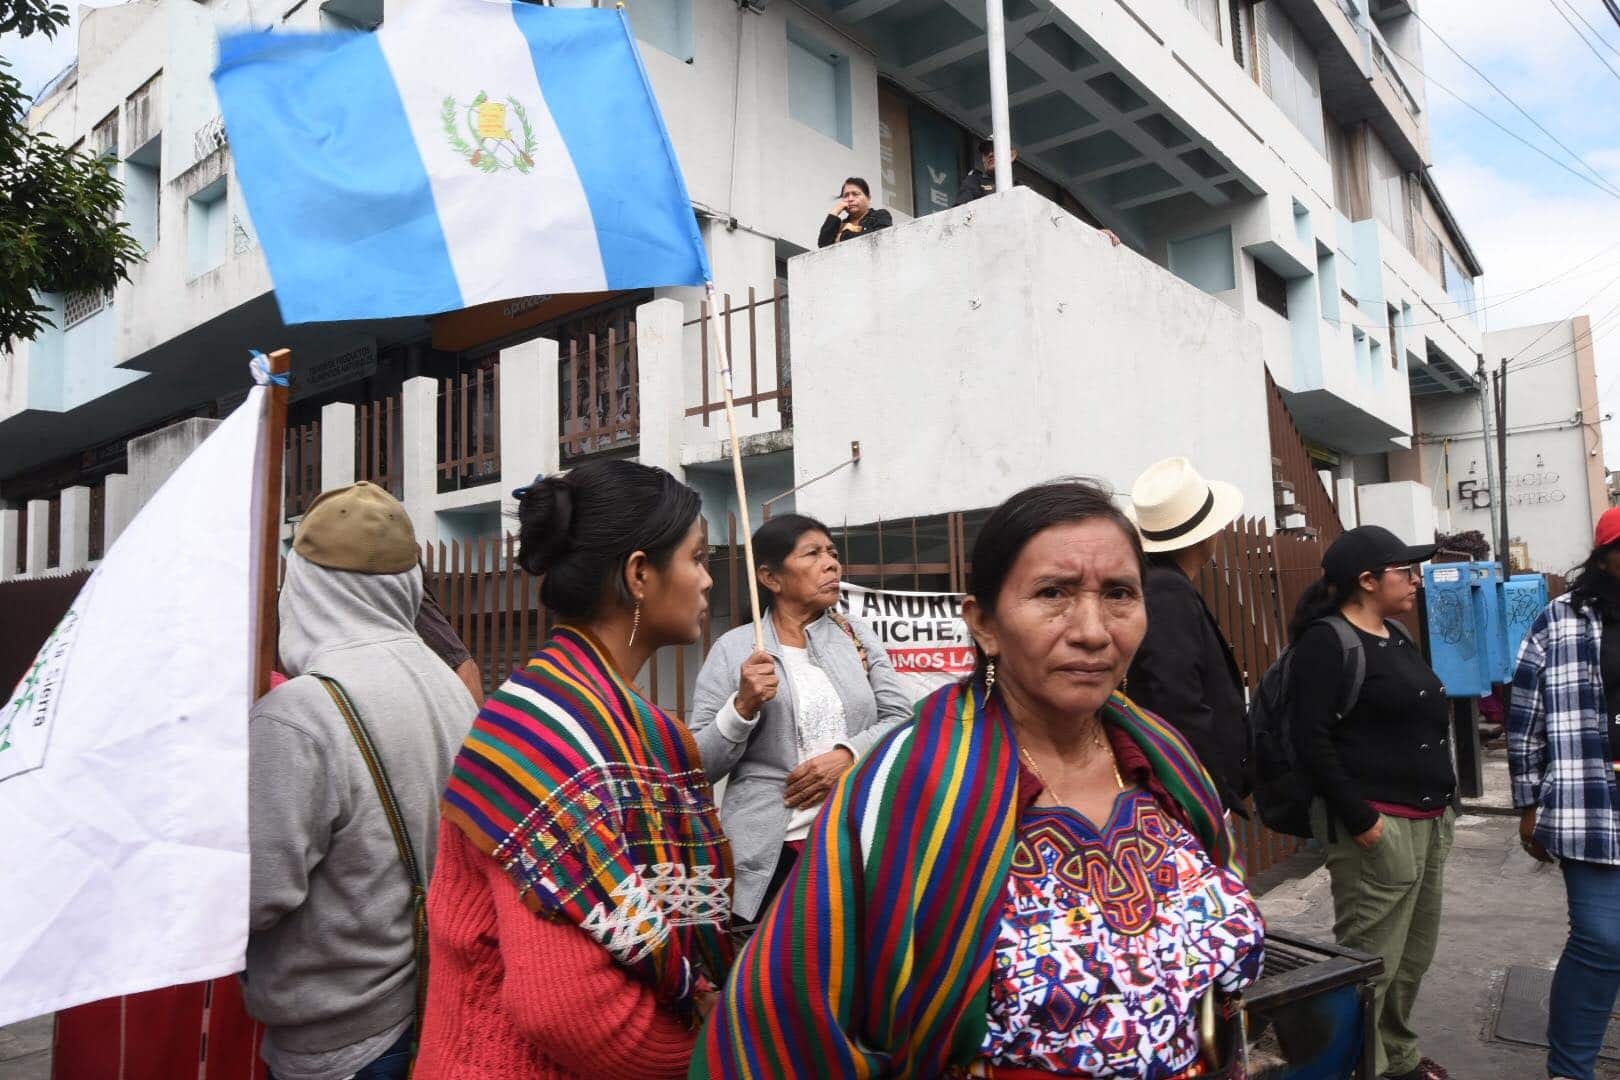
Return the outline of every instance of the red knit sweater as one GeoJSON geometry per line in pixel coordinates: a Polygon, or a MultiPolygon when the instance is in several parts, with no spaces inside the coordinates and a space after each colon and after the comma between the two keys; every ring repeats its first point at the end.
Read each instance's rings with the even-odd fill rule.
{"type": "Polygon", "coordinates": [[[596,940],[574,925],[550,921],[525,908],[512,881],[493,858],[477,850],[459,829],[445,822],[440,829],[438,854],[428,900],[430,937],[429,992],[415,1080],[540,1080],[684,1077],[697,1037],[643,984],[631,978],[596,940]]]}

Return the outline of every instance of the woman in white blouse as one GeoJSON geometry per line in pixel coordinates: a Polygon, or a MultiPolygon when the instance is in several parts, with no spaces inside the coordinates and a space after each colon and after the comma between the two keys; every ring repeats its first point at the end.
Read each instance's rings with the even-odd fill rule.
{"type": "Polygon", "coordinates": [[[753,536],[760,585],[765,593],[764,652],[755,652],[753,626],[740,625],[715,642],[698,677],[690,722],[710,781],[728,780],[720,814],[735,857],[734,922],[753,923],[788,877],[801,844],[834,783],[864,753],[911,714],[911,702],[873,629],[837,612],[842,571],[839,553],[826,526],[802,515],[784,515],[767,522],[753,536]]]}

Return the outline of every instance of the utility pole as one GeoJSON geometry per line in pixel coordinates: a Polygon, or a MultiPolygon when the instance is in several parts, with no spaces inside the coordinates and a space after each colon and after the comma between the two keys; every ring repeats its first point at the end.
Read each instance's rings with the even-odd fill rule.
{"type": "Polygon", "coordinates": [[[1508,501],[1508,474],[1506,454],[1507,424],[1506,396],[1508,371],[1507,360],[1504,356],[1496,376],[1496,392],[1495,397],[1498,449],[1497,459],[1501,485],[1500,512],[1500,545],[1499,552],[1505,582],[1512,573],[1509,546],[1508,501]]]}
{"type": "Polygon", "coordinates": [[[1003,0],[986,0],[986,28],[995,178],[995,191],[1000,192],[1008,190],[1013,186],[1009,116],[1007,65],[1003,0]]]}
{"type": "MultiPolygon", "coordinates": [[[[1497,504],[1498,495],[1492,458],[1492,453],[1489,408],[1487,401],[1487,390],[1488,382],[1482,354],[1478,354],[1478,364],[1476,374],[1476,381],[1479,391],[1479,399],[1482,427],[1482,441],[1486,472],[1487,488],[1491,502],[1491,510],[1488,514],[1489,525],[1486,531],[1487,537],[1495,533],[1495,508],[1497,504]]],[[[1505,560],[1506,554],[1499,549],[1497,554],[1505,560]]],[[[1496,544],[1493,537],[1493,548],[1496,544]]]]}

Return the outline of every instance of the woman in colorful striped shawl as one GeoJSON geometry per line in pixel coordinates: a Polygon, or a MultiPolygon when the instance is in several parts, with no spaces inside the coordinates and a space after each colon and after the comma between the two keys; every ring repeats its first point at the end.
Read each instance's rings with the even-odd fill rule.
{"type": "Polygon", "coordinates": [[[542,601],[564,624],[486,703],[457,758],[444,800],[438,860],[428,899],[430,966],[428,1004],[416,1077],[545,1080],[568,1077],[677,1077],[686,1071],[701,1018],[712,1006],[730,963],[731,858],[695,743],[683,725],[640,696],[630,682],[658,647],[698,640],[711,583],[697,495],[665,472],[627,461],[605,461],[520,488],[521,564],[541,581],[542,601]]]}
{"type": "Polygon", "coordinates": [[[1102,488],[1070,481],[1023,491],[990,515],[976,544],[966,615],[980,651],[976,675],[923,700],[915,718],[873,749],[841,782],[818,819],[797,869],[740,956],[689,1075],[696,1077],[816,1077],[1052,1076],[1167,1078],[1233,1074],[1200,1022],[1200,1003],[1253,981],[1261,964],[1262,921],[1233,864],[1232,844],[1212,781],[1177,732],[1132,704],[1117,688],[1146,629],[1140,538],[1102,488]]]}

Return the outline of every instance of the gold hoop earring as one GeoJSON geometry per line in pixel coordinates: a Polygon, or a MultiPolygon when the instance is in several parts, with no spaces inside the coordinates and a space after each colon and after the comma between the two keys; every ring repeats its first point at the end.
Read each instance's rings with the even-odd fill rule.
{"type": "Polygon", "coordinates": [[[993,690],[996,679],[996,661],[995,657],[987,657],[984,679],[986,698],[993,690]]]}
{"type": "Polygon", "coordinates": [[[629,639],[628,646],[633,648],[638,631],[641,619],[641,601],[637,600],[635,605],[632,630],[629,639]]]}

